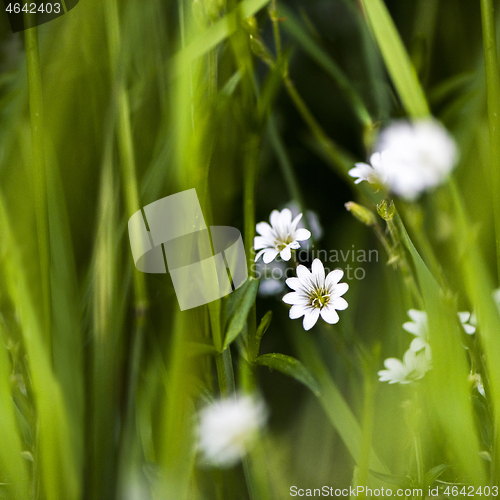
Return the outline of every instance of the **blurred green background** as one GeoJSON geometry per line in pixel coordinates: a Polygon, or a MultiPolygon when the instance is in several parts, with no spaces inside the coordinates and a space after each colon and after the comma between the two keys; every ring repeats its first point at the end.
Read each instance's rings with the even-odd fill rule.
{"type": "MultiPolygon", "coordinates": [[[[320,0],[274,2],[222,0],[81,0],[71,12],[34,30],[12,34],[6,14],[0,15],[0,325],[2,341],[0,359],[0,498],[28,499],[287,499],[290,486],[344,488],[351,485],[435,484],[424,474],[442,463],[453,465],[440,478],[450,483],[495,484],[498,473],[493,389],[487,403],[467,390],[468,359],[453,325],[436,321],[436,363],[447,361],[418,387],[381,384],[376,377],[386,357],[401,357],[411,338],[401,328],[409,308],[423,308],[411,297],[400,264],[392,265],[375,232],[352,217],[343,206],[352,199],[374,210],[382,195],[362,185],[356,187],[346,173],[355,161],[366,161],[379,128],[395,118],[415,117],[391,71],[375,25],[385,17],[367,17],[366,10],[386,6],[408,53],[432,114],[444,123],[457,140],[461,159],[454,176],[466,212],[463,219],[447,186],[425,195],[416,204],[395,201],[409,234],[437,281],[427,288],[417,261],[400,240],[393,243],[404,253],[428,303],[434,295],[451,310],[474,310],[497,284],[493,207],[499,196],[492,181],[480,3],[445,0],[376,1],[320,0]],[[317,214],[324,233],[315,250],[378,250],[378,262],[363,263],[365,278],[349,280],[348,307],[337,326],[304,332],[299,321],[291,321],[280,296],[258,298],[237,341],[230,348],[238,389],[257,388],[270,409],[269,426],[243,466],[221,471],[198,466],[191,423],[196,409],[219,394],[217,370],[229,357],[204,347],[224,332],[227,298],[212,306],[180,313],[169,275],[141,274],[134,268],[126,226],[131,213],[158,199],[194,186],[209,224],[235,226],[244,234],[249,257],[256,223],[293,201],[317,214]],[[246,341],[269,309],[274,317],[262,341],[260,353],[284,353],[302,361],[319,385],[320,397],[295,379],[245,360],[246,341]],[[487,450],[491,462],[478,456],[487,450]]],[[[485,305],[485,335],[474,347],[484,361],[497,343],[499,316],[485,305]]],[[[492,353],[489,378],[498,381],[500,373],[492,353]]]]}

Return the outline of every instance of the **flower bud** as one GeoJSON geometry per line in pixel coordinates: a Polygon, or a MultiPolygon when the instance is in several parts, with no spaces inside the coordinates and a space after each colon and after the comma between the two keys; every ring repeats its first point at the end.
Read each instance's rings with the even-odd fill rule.
{"type": "Polygon", "coordinates": [[[244,19],[242,22],[243,27],[248,34],[254,36],[258,36],[258,25],[255,16],[251,16],[249,17],[244,19]]]}
{"type": "Polygon", "coordinates": [[[391,199],[389,206],[387,204],[386,200],[384,200],[379,204],[377,205],[377,209],[378,213],[384,220],[389,221],[387,220],[392,220],[394,216],[396,211],[395,206],[393,201],[391,199]]]}
{"type": "Polygon", "coordinates": [[[345,208],[353,214],[355,218],[364,224],[368,226],[376,224],[376,218],[374,213],[365,207],[351,201],[345,204],[345,208]]]}

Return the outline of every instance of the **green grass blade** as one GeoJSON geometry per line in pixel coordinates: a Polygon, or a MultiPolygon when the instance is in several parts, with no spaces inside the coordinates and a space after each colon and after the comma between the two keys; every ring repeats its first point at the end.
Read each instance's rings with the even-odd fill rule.
{"type": "Polygon", "coordinates": [[[404,107],[409,115],[413,118],[423,118],[428,116],[430,112],[424,93],[406,50],[383,0],[362,0],[366,14],[392,80],[404,107]]]}
{"type": "Polygon", "coordinates": [[[185,47],[176,55],[173,67],[176,68],[177,74],[189,70],[190,64],[198,59],[229,37],[237,30],[237,19],[250,17],[264,7],[271,0],[245,0],[239,3],[236,9],[198,35],[185,47]]]}
{"type": "Polygon", "coordinates": [[[255,302],[259,285],[259,281],[257,279],[249,277],[247,283],[241,287],[245,287],[244,292],[237,298],[239,299],[235,305],[235,310],[231,317],[229,318],[223,348],[226,349],[237,337],[241,333],[249,315],[251,309],[255,302]]]}
{"type": "MultiPolygon", "coordinates": [[[[306,366],[309,368],[319,383],[320,394],[318,399],[334,428],[336,429],[356,463],[360,463],[360,452],[362,448],[362,430],[357,420],[328,371],[311,339],[302,333],[298,332],[293,338],[298,350],[303,358],[306,366]]],[[[389,472],[377,456],[373,448],[370,453],[370,469],[378,472],[387,473],[389,472]]]]}
{"type": "Polygon", "coordinates": [[[315,395],[320,396],[320,389],[318,384],[311,372],[298,360],[290,356],[278,353],[272,353],[259,356],[255,361],[255,363],[262,366],[266,366],[271,370],[277,370],[288,376],[293,378],[308,387],[315,395]]]}
{"type": "Polygon", "coordinates": [[[485,484],[484,470],[479,455],[480,447],[474,423],[468,384],[469,369],[466,363],[465,354],[460,338],[460,333],[457,317],[457,312],[452,302],[440,288],[409,238],[399,216],[398,225],[403,241],[413,260],[428,317],[429,339],[432,348],[433,368],[426,376],[430,384],[426,392],[440,421],[442,432],[447,435],[451,447],[468,480],[477,485],[485,484]]]}

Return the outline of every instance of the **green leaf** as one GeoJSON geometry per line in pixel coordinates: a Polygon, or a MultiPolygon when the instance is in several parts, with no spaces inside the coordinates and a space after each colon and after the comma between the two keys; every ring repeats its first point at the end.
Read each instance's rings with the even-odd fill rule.
{"type": "Polygon", "coordinates": [[[413,259],[428,318],[429,341],[432,349],[433,369],[426,375],[432,388],[427,393],[431,404],[443,432],[453,444],[453,450],[457,460],[472,480],[479,484],[485,480],[484,473],[478,454],[480,448],[473,419],[467,380],[469,369],[464,356],[457,323],[457,312],[449,293],[441,289],[411,241],[400,218],[397,213],[395,218],[405,246],[413,259]]]}
{"type": "Polygon", "coordinates": [[[263,317],[257,329],[256,333],[256,337],[258,341],[260,341],[270,325],[272,318],[273,314],[272,311],[268,311],[263,317]]]}
{"type": "Polygon", "coordinates": [[[409,478],[407,476],[399,475],[393,475],[381,473],[371,470],[369,470],[370,474],[382,481],[389,484],[393,484],[402,487],[406,486],[409,478]]]}
{"type": "Polygon", "coordinates": [[[260,344],[262,337],[267,330],[271,322],[273,313],[269,310],[264,316],[261,321],[257,329],[253,338],[249,337],[248,347],[248,351],[249,359],[252,363],[258,357],[260,348],[260,344]]]}
{"type": "Polygon", "coordinates": [[[385,5],[383,0],[362,0],[368,19],[392,80],[404,107],[412,118],[418,118],[427,117],[430,113],[428,105],[417,75],[391,17],[385,5]]]}
{"type": "Polygon", "coordinates": [[[249,277],[244,285],[234,292],[235,297],[228,302],[228,317],[229,317],[223,349],[225,349],[238,337],[244,326],[250,310],[255,301],[259,285],[259,281],[255,278],[249,277]],[[238,293],[241,288],[243,290],[238,293]]]}
{"type": "Polygon", "coordinates": [[[185,71],[189,69],[191,63],[214,48],[234,33],[239,25],[238,21],[251,16],[267,4],[271,0],[245,0],[240,3],[236,9],[199,34],[184,48],[174,57],[177,74],[185,71]]]}
{"type": "MultiPolygon", "coordinates": [[[[332,425],[338,432],[346,447],[357,464],[360,460],[360,456],[362,433],[360,425],[342,394],[330,375],[315,345],[311,338],[301,332],[293,335],[293,338],[296,348],[301,354],[307,367],[309,368],[319,384],[320,393],[318,396],[319,401],[332,425]]],[[[369,460],[370,468],[385,473],[389,472],[372,448],[370,451],[370,456],[369,460]]]]}
{"type": "Polygon", "coordinates": [[[449,464],[441,464],[434,467],[427,472],[424,479],[426,485],[429,486],[433,484],[447,469],[451,467],[449,464]]]}
{"type": "Polygon", "coordinates": [[[193,357],[203,355],[214,355],[218,354],[217,349],[211,344],[200,342],[188,342],[186,348],[189,353],[189,355],[193,357]]]}
{"type": "Polygon", "coordinates": [[[269,367],[271,369],[275,369],[295,379],[310,389],[314,394],[319,395],[320,391],[319,386],[316,380],[309,370],[297,359],[283,354],[276,353],[260,355],[255,361],[256,364],[269,367]]]}

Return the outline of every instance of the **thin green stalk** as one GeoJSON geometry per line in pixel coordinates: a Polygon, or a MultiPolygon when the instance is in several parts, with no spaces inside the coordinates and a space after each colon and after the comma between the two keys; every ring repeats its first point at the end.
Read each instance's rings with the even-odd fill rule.
{"type": "MultiPolygon", "coordinates": [[[[278,159],[287,188],[291,197],[295,200],[298,205],[300,212],[304,213],[305,207],[304,199],[301,192],[299,185],[286,150],[279,135],[276,123],[274,116],[270,116],[268,123],[268,131],[272,146],[278,159]]],[[[302,221],[307,224],[306,220],[302,221]]]]}
{"type": "MultiPolygon", "coordinates": [[[[105,15],[110,63],[112,70],[113,86],[118,124],[118,140],[121,172],[124,185],[126,213],[129,217],[141,208],[139,200],[133,141],[130,120],[130,108],[128,94],[125,85],[124,76],[119,66],[121,45],[121,39],[117,4],[116,0],[106,0],[105,5],[105,15]]],[[[123,458],[129,455],[131,448],[131,431],[134,427],[134,406],[143,348],[143,341],[148,301],[144,274],[134,269],[133,274],[134,298],[135,322],[129,358],[126,405],[125,410],[124,435],[122,454],[123,458]]]]}
{"type": "MultiPolygon", "coordinates": [[[[500,193],[500,79],[497,49],[497,42],[493,0],[481,0],[481,7],[483,34],[483,45],[485,61],[487,96],[490,142],[490,152],[491,156],[490,161],[493,193],[500,193]]],[[[497,283],[500,278],[500,201],[493,196],[495,230],[497,257],[497,283]]]]}
{"type": "Polygon", "coordinates": [[[375,402],[375,396],[376,392],[375,381],[373,377],[373,367],[371,363],[366,364],[364,376],[364,393],[363,416],[361,439],[358,468],[358,485],[368,485],[371,448],[374,424],[375,402]]]}
{"type": "Polygon", "coordinates": [[[281,58],[282,51],[282,47],[280,34],[279,27],[279,17],[277,9],[276,0],[272,0],[271,4],[269,8],[270,17],[273,25],[273,31],[276,53],[277,59],[281,58]]]}
{"type": "Polygon", "coordinates": [[[298,91],[287,73],[284,78],[285,87],[289,96],[293,102],[297,110],[310,129],[316,139],[328,157],[332,162],[340,171],[340,173],[345,174],[347,169],[351,166],[351,162],[339,151],[323,129],[310,110],[307,105],[298,92],[298,91]]]}
{"type": "MultiPolygon", "coordinates": [[[[256,224],[255,217],[255,188],[259,156],[259,146],[260,140],[258,136],[252,136],[249,140],[245,163],[244,180],[244,240],[248,271],[250,277],[255,277],[254,255],[253,242],[256,224]]],[[[256,341],[256,331],[257,327],[256,312],[256,307],[254,302],[250,310],[247,320],[248,344],[253,346],[256,341]]],[[[255,377],[253,367],[249,366],[249,376],[250,386],[255,385],[252,381],[255,377]]]]}
{"type": "Polygon", "coordinates": [[[35,212],[38,244],[38,248],[43,307],[43,316],[44,334],[51,358],[52,357],[51,324],[51,299],[50,276],[50,238],[48,218],[47,193],[47,182],[43,130],[43,103],[38,36],[38,27],[33,27],[25,30],[25,36],[29,94],[29,104],[31,124],[32,151],[34,186],[35,212]]]}

